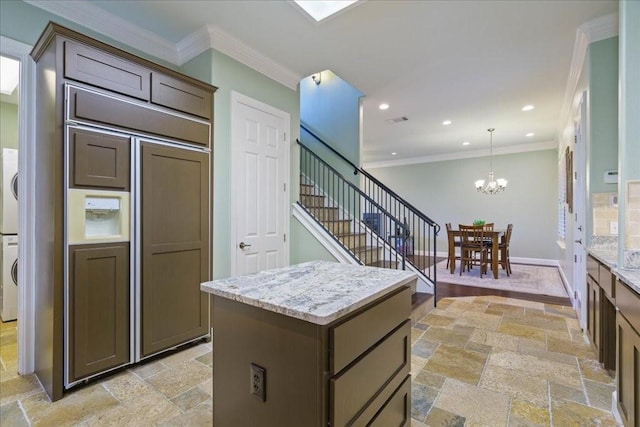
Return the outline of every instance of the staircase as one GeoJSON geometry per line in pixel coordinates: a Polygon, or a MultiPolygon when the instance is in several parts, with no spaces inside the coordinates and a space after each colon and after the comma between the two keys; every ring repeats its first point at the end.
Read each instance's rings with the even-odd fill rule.
{"type": "Polygon", "coordinates": [[[378,244],[367,244],[367,233],[356,230],[353,223],[353,219],[345,219],[341,218],[341,212],[339,207],[333,206],[327,206],[327,195],[315,195],[315,185],[303,183],[307,178],[301,175],[300,194],[300,202],[311,215],[320,223],[352,253],[356,259],[364,265],[389,268],[398,268],[395,262],[381,260],[381,246],[378,244]]]}
{"type": "Polygon", "coordinates": [[[354,171],[354,176],[348,179],[316,154],[308,145],[298,141],[300,148],[300,196],[298,204],[329,239],[324,239],[338,247],[354,263],[370,266],[414,271],[418,276],[418,295],[413,295],[424,301],[424,294],[435,294],[435,269],[429,268],[436,261],[436,237],[440,227],[427,217],[365,171],[355,165],[301,125],[307,135],[330,150],[343,162],[354,171]]]}

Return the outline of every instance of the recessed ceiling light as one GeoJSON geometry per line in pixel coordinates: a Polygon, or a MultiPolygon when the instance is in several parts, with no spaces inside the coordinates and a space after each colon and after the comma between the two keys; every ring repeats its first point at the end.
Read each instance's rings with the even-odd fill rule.
{"type": "Polygon", "coordinates": [[[536,107],[532,105],[524,105],[526,106],[522,107],[522,111],[530,111],[534,109],[536,107]]]}
{"type": "Polygon", "coordinates": [[[0,92],[7,95],[11,95],[16,88],[19,82],[19,71],[20,65],[19,61],[9,58],[0,55],[0,92]]]}
{"type": "Polygon", "coordinates": [[[396,152],[392,152],[392,153],[390,154],[394,156],[398,154],[396,152]]]}
{"type": "Polygon", "coordinates": [[[466,146],[470,145],[470,142],[469,141],[465,141],[461,144],[464,146],[466,146]]]}
{"type": "Polygon", "coordinates": [[[531,133],[528,133],[524,136],[528,137],[531,137],[535,135],[534,133],[530,132],[531,133]]]}
{"type": "Polygon", "coordinates": [[[295,0],[295,3],[311,16],[318,22],[346,8],[358,0],[334,0],[330,1],[310,0],[295,0]]]}
{"type": "Polygon", "coordinates": [[[385,103],[381,103],[379,106],[380,111],[381,110],[385,110],[389,108],[389,104],[385,103]]]}
{"type": "Polygon", "coordinates": [[[452,121],[450,120],[446,120],[441,123],[446,126],[452,124],[452,121]]]}

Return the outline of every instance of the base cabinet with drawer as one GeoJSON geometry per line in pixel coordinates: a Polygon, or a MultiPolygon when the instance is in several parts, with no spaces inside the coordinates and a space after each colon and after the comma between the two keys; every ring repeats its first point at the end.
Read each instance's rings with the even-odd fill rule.
{"type": "Polygon", "coordinates": [[[619,412],[625,426],[637,426],[640,422],[640,296],[619,279],[615,285],[619,310],[616,319],[616,350],[617,366],[616,379],[618,406],[619,412]]]}
{"type": "Polygon", "coordinates": [[[320,325],[225,298],[215,296],[214,323],[215,339],[214,362],[214,425],[221,427],[230,426],[386,426],[410,426],[411,388],[410,370],[411,360],[410,287],[405,286],[380,297],[362,308],[327,325],[320,325]],[[250,387],[250,367],[253,363],[263,369],[263,397],[252,394],[250,387]]]}
{"type": "Polygon", "coordinates": [[[616,317],[614,277],[609,268],[598,261],[590,254],[587,259],[587,275],[586,279],[587,289],[587,296],[586,300],[587,310],[586,332],[598,355],[598,359],[606,369],[612,371],[616,369],[615,351],[616,317]]]}

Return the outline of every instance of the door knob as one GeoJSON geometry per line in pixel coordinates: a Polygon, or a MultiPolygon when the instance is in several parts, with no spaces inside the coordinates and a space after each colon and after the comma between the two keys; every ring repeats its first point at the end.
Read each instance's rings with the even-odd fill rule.
{"type": "Polygon", "coordinates": [[[252,245],[248,244],[243,243],[245,242],[240,242],[239,247],[240,249],[244,249],[245,247],[249,247],[252,245]]]}
{"type": "Polygon", "coordinates": [[[575,243],[582,244],[582,239],[577,239],[579,240],[574,240],[575,243]]]}

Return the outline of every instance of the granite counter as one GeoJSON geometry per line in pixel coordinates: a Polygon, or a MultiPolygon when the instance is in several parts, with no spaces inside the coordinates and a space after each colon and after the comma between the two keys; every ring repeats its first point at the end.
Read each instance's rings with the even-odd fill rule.
{"type": "Polygon", "coordinates": [[[609,247],[593,247],[588,249],[588,253],[610,269],[613,274],[628,285],[632,289],[637,293],[640,294],[640,269],[623,269],[617,267],[617,249],[609,247]]]}
{"type": "Polygon", "coordinates": [[[361,266],[322,261],[314,261],[277,269],[269,270],[250,275],[234,277],[202,283],[201,290],[222,297],[320,325],[326,325],[360,308],[383,295],[417,280],[416,274],[408,271],[361,266]]]}

